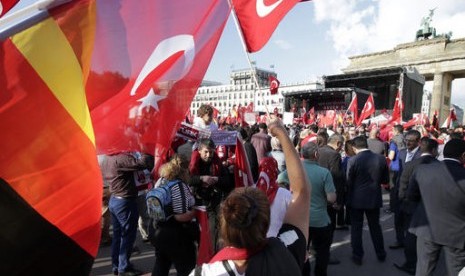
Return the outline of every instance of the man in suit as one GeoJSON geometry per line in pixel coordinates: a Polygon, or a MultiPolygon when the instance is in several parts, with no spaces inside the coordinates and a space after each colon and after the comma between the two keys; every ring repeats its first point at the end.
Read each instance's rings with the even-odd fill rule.
{"type": "Polygon", "coordinates": [[[395,263],[394,266],[400,270],[412,275],[414,275],[417,261],[416,246],[416,236],[408,231],[408,227],[410,226],[412,218],[417,206],[417,202],[410,201],[406,200],[406,192],[408,188],[409,181],[413,173],[418,166],[422,164],[427,164],[439,161],[435,158],[438,154],[438,143],[434,140],[424,136],[420,141],[420,145],[421,157],[406,163],[405,167],[402,172],[400,179],[399,190],[399,194],[400,209],[403,215],[404,223],[404,246],[405,263],[401,265],[395,263]]]}
{"type": "Polygon", "coordinates": [[[407,199],[420,201],[409,231],[417,235],[417,250],[418,258],[416,268],[416,275],[431,275],[436,265],[442,247],[444,250],[447,269],[450,275],[458,275],[465,265],[465,170],[463,166],[465,162],[465,141],[460,139],[452,139],[444,147],[444,158],[442,162],[420,165],[413,174],[410,180],[407,195],[407,199]]]}
{"type": "MultiPolygon", "coordinates": [[[[336,216],[340,224],[344,224],[344,205],[345,182],[344,175],[341,164],[341,156],[339,152],[342,148],[345,139],[339,134],[334,134],[328,138],[327,143],[319,148],[318,165],[329,170],[336,188],[337,199],[337,203],[335,204],[328,205],[327,211],[331,220],[331,243],[333,239],[333,234],[337,223],[336,216]],[[342,214],[338,212],[342,209],[342,214]]],[[[329,264],[339,264],[340,261],[332,257],[329,264]]]]}
{"type": "Polygon", "coordinates": [[[419,144],[421,136],[420,132],[416,130],[411,130],[406,133],[405,138],[406,148],[400,150],[398,155],[399,161],[399,167],[398,176],[394,184],[393,190],[390,195],[392,197],[391,201],[394,214],[394,225],[396,233],[396,242],[388,247],[391,249],[398,249],[404,247],[404,241],[405,237],[404,230],[408,225],[406,226],[403,212],[400,207],[401,203],[398,198],[399,190],[400,177],[406,164],[411,161],[420,157],[421,153],[419,149],[419,144]]]}
{"type": "Polygon", "coordinates": [[[353,147],[356,155],[348,161],[347,174],[348,197],[347,206],[350,207],[351,227],[352,260],[356,264],[361,265],[364,254],[362,242],[362,231],[364,215],[366,215],[370,232],[377,257],[379,261],[385,261],[386,255],[382,231],[379,221],[380,213],[380,209],[382,206],[382,199],[381,184],[389,182],[389,173],[386,160],[383,156],[372,152],[368,149],[367,140],[365,136],[358,136],[353,139],[353,147]]]}

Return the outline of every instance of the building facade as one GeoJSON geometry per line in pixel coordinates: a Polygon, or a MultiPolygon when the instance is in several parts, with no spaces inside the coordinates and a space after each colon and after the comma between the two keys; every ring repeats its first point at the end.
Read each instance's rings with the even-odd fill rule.
{"type": "Polygon", "coordinates": [[[426,115],[430,114],[430,109],[431,105],[432,95],[431,91],[424,90],[423,93],[422,100],[421,113],[426,115]]]}
{"type": "Polygon", "coordinates": [[[191,104],[190,111],[196,117],[198,108],[203,104],[209,104],[218,109],[222,116],[226,118],[233,107],[246,106],[253,102],[255,112],[265,112],[268,110],[271,114],[276,108],[281,115],[283,112],[283,98],[282,93],[286,91],[290,92],[295,91],[299,91],[309,89],[322,88],[321,84],[317,82],[308,82],[292,84],[281,84],[276,95],[271,95],[269,88],[269,77],[272,76],[276,78],[277,74],[273,71],[256,68],[251,69],[233,70],[230,75],[230,84],[222,84],[217,82],[203,81],[196,94],[191,104]],[[255,72],[260,89],[258,89],[253,78],[255,72]]]}

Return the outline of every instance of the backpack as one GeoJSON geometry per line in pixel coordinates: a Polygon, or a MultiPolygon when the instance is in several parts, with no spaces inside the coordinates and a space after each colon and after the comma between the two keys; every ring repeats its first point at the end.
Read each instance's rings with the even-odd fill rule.
{"type": "Polygon", "coordinates": [[[160,186],[152,189],[148,192],[146,196],[147,212],[149,216],[153,221],[154,227],[159,222],[165,222],[173,216],[172,202],[171,193],[171,189],[173,186],[181,183],[181,180],[177,179],[177,180],[168,181],[167,183],[164,183],[160,186]]]}

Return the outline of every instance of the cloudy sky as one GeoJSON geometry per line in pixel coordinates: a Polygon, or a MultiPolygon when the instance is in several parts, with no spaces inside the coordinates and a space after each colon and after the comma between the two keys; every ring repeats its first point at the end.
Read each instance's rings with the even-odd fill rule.
{"type": "MultiPolygon", "coordinates": [[[[429,9],[435,9],[432,24],[439,33],[453,32],[452,38],[465,38],[465,0],[446,0],[440,1],[422,0],[315,0],[310,2],[299,3],[283,20],[267,45],[257,53],[251,55],[252,60],[256,61],[257,66],[269,69],[272,64],[282,83],[300,82],[308,80],[313,80],[320,76],[342,73],[341,69],[347,67],[350,56],[392,49],[398,44],[412,42],[424,16],[429,15],[429,9]]],[[[248,64],[234,21],[230,18],[205,79],[221,81],[228,84],[230,70],[247,68],[248,64]]],[[[465,107],[465,80],[454,80],[453,87],[452,100],[465,107]]],[[[431,91],[432,83],[428,82],[425,87],[431,91]]]]}

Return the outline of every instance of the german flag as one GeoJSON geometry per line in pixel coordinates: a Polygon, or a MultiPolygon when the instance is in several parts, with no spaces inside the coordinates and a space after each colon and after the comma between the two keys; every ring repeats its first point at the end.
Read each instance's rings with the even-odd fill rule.
{"type": "Polygon", "coordinates": [[[89,69],[95,29],[95,1],[80,0],[48,10],[39,22],[0,41],[0,119],[2,152],[0,156],[0,215],[2,223],[0,230],[0,275],[89,275],[99,244],[102,189],[102,182],[97,160],[94,137],[89,110],[86,101],[85,84],[89,69]]]}

